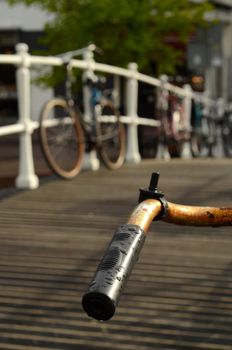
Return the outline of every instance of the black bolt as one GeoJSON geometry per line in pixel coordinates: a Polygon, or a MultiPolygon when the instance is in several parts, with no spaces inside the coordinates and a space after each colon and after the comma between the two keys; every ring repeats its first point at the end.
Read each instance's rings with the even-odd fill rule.
{"type": "Polygon", "coordinates": [[[149,190],[153,191],[157,191],[159,176],[160,175],[159,172],[153,172],[151,176],[149,188],[149,190]]]}

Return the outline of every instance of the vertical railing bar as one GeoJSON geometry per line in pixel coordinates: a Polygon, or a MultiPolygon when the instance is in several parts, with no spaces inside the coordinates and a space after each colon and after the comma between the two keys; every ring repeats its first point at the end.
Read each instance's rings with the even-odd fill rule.
{"type": "Polygon", "coordinates": [[[128,124],[127,133],[127,146],[126,161],[130,163],[138,163],[142,160],[139,152],[138,137],[138,116],[137,112],[138,106],[138,81],[136,75],[138,67],[136,63],[129,63],[128,68],[131,72],[131,76],[127,80],[126,99],[127,103],[126,107],[126,112],[129,117],[131,117],[131,124],[128,124]]]}
{"type": "Polygon", "coordinates": [[[191,91],[192,93],[191,85],[185,83],[184,88],[185,92],[186,92],[183,103],[184,117],[184,131],[185,135],[184,136],[184,140],[181,154],[181,158],[187,159],[191,159],[192,157],[191,144],[191,133],[192,129],[191,124],[191,110],[192,104],[191,91]]]}
{"type": "MultiPolygon", "coordinates": [[[[93,52],[90,50],[86,50],[83,55],[83,59],[87,62],[87,66],[84,70],[82,77],[83,83],[83,95],[84,115],[84,119],[87,123],[91,122],[92,114],[90,102],[91,95],[90,94],[90,90],[86,83],[85,83],[88,78],[92,78],[94,74],[94,62],[95,64],[93,52]]],[[[100,162],[97,156],[97,153],[95,149],[94,149],[85,154],[83,164],[83,168],[86,169],[90,169],[94,171],[98,170],[100,166],[100,162]]]]}
{"type": "Polygon", "coordinates": [[[16,50],[18,54],[21,58],[21,64],[18,66],[16,74],[16,80],[18,96],[19,118],[19,122],[24,125],[24,129],[21,133],[19,137],[19,171],[18,175],[16,179],[16,187],[23,189],[34,189],[39,186],[39,182],[38,177],[35,173],[34,166],[32,146],[32,142],[33,124],[31,118],[31,111],[30,104],[31,106],[30,91],[30,56],[28,52],[28,46],[22,43],[16,44],[16,50]]]}

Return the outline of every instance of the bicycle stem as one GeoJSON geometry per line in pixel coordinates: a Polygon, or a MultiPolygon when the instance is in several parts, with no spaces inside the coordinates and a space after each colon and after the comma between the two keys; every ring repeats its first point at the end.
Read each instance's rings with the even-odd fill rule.
{"type": "Polygon", "coordinates": [[[159,220],[180,225],[199,226],[228,226],[232,225],[232,208],[202,207],[181,205],[168,202],[163,198],[163,193],[158,191],[156,187],[158,180],[158,174],[153,172],[149,188],[140,190],[140,202],[132,212],[126,224],[118,227],[100,263],[93,279],[87,291],[83,297],[82,302],[83,308],[89,316],[99,320],[109,320],[114,314],[121,294],[135,263],[138,259],[141,250],[145,241],[146,235],[151,224],[155,220],[159,220]],[[151,195],[155,198],[146,198],[151,195]]]}

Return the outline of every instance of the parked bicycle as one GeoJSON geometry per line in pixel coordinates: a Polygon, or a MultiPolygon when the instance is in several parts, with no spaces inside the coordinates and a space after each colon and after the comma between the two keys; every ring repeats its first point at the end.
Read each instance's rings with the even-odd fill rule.
{"type": "Polygon", "coordinates": [[[192,100],[192,113],[191,120],[192,126],[191,141],[191,145],[192,153],[194,157],[213,157],[217,154],[217,150],[221,137],[221,127],[222,117],[219,113],[217,101],[211,101],[209,106],[203,106],[201,102],[192,100]]]}
{"type": "Polygon", "coordinates": [[[183,105],[183,101],[181,98],[165,89],[161,86],[162,87],[158,90],[157,101],[157,111],[158,119],[160,122],[160,126],[156,130],[156,136],[160,145],[169,153],[171,157],[177,157],[181,156],[184,141],[189,137],[188,132],[185,127],[185,118],[183,105]]]}
{"type": "Polygon", "coordinates": [[[91,74],[85,78],[84,83],[89,92],[89,97],[90,115],[87,119],[75,101],[72,93],[72,89],[74,78],[71,60],[75,57],[84,54],[87,50],[95,52],[96,48],[93,44],[81,49],[67,52],[58,56],[62,59],[66,74],[65,81],[65,96],[60,98],[56,97],[47,102],[42,110],[40,120],[40,135],[43,152],[48,163],[52,170],[58,175],[63,178],[72,178],[77,175],[81,168],[85,148],[87,152],[95,149],[106,167],[110,169],[117,169],[122,166],[125,158],[126,148],[126,137],[124,125],[120,121],[120,117],[118,109],[114,105],[112,96],[113,90],[106,90],[102,79],[94,73],[91,74]]]}
{"type": "Polygon", "coordinates": [[[165,198],[164,193],[160,192],[157,188],[159,173],[152,173],[149,187],[140,189],[139,203],[131,214],[127,223],[118,227],[111,241],[107,250],[98,267],[94,277],[82,299],[82,304],[84,309],[89,316],[99,320],[109,320],[114,314],[122,291],[126,284],[134,265],[138,259],[141,250],[145,241],[147,231],[153,220],[161,220],[170,223],[182,225],[197,226],[210,226],[214,227],[223,226],[232,226],[232,208],[224,207],[202,207],[181,205],[168,202],[165,198]]]}

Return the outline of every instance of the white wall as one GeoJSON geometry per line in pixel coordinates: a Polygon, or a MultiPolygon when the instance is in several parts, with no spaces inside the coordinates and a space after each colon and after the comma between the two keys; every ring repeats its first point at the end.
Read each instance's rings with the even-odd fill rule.
{"type": "Polygon", "coordinates": [[[35,30],[42,30],[44,26],[45,22],[49,21],[52,17],[51,15],[42,10],[37,6],[33,6],[27,7],[23,4],[19,4],[12,6],[8,5],[7,0],[0,0],[0,30],[7,29],[20,29],[28,31],[35,30]]]}

